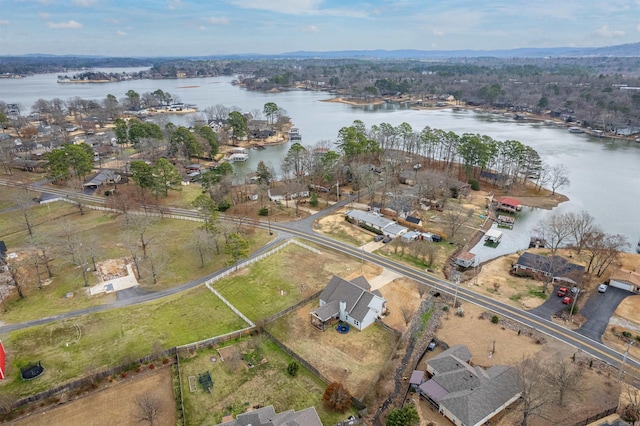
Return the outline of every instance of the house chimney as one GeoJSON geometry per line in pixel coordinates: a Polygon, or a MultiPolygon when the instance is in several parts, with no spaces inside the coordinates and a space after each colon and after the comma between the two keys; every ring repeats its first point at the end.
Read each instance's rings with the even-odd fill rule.
{"type": "Polygon", "coordinates": [[[340,314],[340,319],[343,320],[345,319],[346,311],[346,301],[342,300],[339,302],[340,314]]]}

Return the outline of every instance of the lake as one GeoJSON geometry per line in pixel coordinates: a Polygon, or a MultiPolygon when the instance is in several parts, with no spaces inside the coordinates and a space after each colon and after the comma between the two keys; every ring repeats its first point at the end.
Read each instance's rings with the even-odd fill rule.
{"type": "MultiPolygon", "coordinates": [[[[286,110],[303,137],[302,145],[310,146],[321,140],[335,141],[339,128],[350,125],[354,120],[360,120],[369,126],[386,122],[395,126],[406,121],[416,132],[427,126],[461,134],[466,132],[484,134],[499,140],[515,139],[534,148],[545,163],[565,165],[571,182],[569,187],[559,189],[571,199],[554,210],[559,212],[587,210],[607,233],[626,235],[633,251],[640,234],[640,144],[634,142],[592,137],[585,134],[571,134],[564,127],[514,120],[505,116],[471,111],[433,110],[413,110],[401,105],[386,104],[381,106],[354,107],[349,105],[322,101],[332,97],[328,93],[297,90],[274,93],[251,92],[231,84],[232,77],[222,77],[168,80],[138,80],[113,83],[79,84],[57,84],[57,74],[42,74],[18,79],[0,79],[0,101],[20,104],[23,112],[28,113],[37,99],[60,98],[64,100],[77,96],[87,99],[102,100],[110,93],[121,99],[130,88],[141,94],[159,89],[179,97],[182,102],[197,105],[201,111],[216,104],[236,107],[241,111],[261,110],[266,102],[273,102],[286,110]]],[[[481,261],[526,247],[532,228],[551,213],[544,210],[526,209],[519,217],[513,230],[504,230],[503,242],[495,249],[489,249],[481,244],[472,250],[481,261]]],[[[260,159],[278,169],[280,161],[289,149],[289,144],[250,151],[250,160],[245,163],[234,163],[234,169],[240,174],[255,170],[260,159]]],[[[186,115],[168,115],[176,125],[188,124],[190,117],[186,115]]],[[[118,72],[135,70],[118,68],[118,72]]]]}

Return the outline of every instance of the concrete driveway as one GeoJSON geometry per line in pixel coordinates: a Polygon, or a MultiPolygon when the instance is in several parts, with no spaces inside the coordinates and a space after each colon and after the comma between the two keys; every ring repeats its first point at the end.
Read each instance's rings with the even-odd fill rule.
{"type": "Polygon", "coordinates": [[[587,318],[587,322],[580,328],[576,330],[576,332],[601,343],[601,338],[609,322],[610,318],[618,306],[624,299],[632,294],[627,291],[613,287],[609,287],[605,293],[600,293],[596,292],[590,296],[580,311],[581,314],[587,318]]]}

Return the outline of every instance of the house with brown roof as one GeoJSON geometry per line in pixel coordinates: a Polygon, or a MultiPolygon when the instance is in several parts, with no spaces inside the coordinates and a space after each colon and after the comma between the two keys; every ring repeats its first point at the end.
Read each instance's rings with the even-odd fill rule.
{"type": "Polygon", "coordinates": [[[349,281],[343,279],[334,275],[320,295],[319,307],[311,311],[311,324],[323,331],[338,320],[345,322],[361,331],[375,322],[375,320],[385,314],[387,309],[385,300],[378,291],[370,291],[371,287],[365,277],[361,276],[349,281]]]}
{"type": "Polygon", "coordinates": [[[427,371],[433,376],[428,380],[422,383],[418,388],[421,397],[428,401],[442,414],[458,426],[478,426],[483,425],[519,398],[522,393],[520,382],[516,368],[509,366],[493,366],[486,369],[470,364],[471,354],[464,345],[456,345],[427,361],[427,371]]]}

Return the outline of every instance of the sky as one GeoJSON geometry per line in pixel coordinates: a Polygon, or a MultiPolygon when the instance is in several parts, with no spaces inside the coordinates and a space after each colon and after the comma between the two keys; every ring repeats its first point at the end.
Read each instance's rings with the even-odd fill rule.
{"type": "Polygon", "coordinates": [[[298,0],[0,0],[0,56],[39,53],[114,56],[189,56],[257,53],[270,54],[300,51],[374,50],[379,49],[460,50],[464,49],[487,50],[538,47],[600,47],[640,41],[640,0],[298,0]]]}

